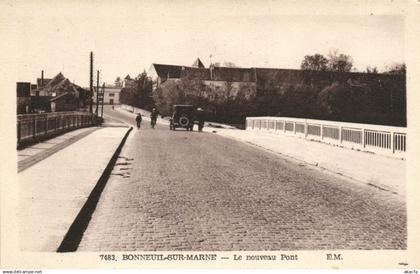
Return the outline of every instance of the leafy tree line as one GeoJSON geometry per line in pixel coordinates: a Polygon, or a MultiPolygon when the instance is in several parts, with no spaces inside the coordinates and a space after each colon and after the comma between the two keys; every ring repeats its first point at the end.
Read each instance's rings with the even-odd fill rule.
{"type": "Polygon", "coordinates": [[[255,111],[253,115],[281,116],[301,118],[307,118],[349,122],[364,123],[399,126],[406,126],[406,102],[405,81],[405,77],[396,77],[378,81],[373,81],[366,83],[354,83],[350,80],[342,82],[336,81],[324,87],[302,83],[297,85],[290,85],[286,84],[278,88],[267,88],[263,90],[257,90],[257,95],[254,102],[249,102],[255,106],[255,111]]]}
{"type": "MultiPolygon", "coordinates": [[[[151,110],[155,105],[152,94],[153,83],[151,79],[147,75],[145,71],[138,75],[130,85],[123,88],[120,93],[120,101],[121,103],[149,110],[151,110]]],[[[116,81],[116,85],[122,86],[122,83],[120,77],[117,77],[116,81]]]]}
{"type": "MultiPolygon", "coordinates": [[[[301,63],[301,70],[327,71],[345,72],[358,71],[353,66],[353,58],[349,55],[343,54],[338,52],[338,50],[333,50],[328,53],[327,57],[321,54],[317,53],[310,55],[305,55],[301,63]]],[[[405,74],[406,70],[406,67],[404,63],[395,63],[386,67],[383,73],[388,74],[405,74]]],[[[379,73],[377,67],[367,66],[365,70],[366,73],[376,74],[379,73]]]]}
{"type": "Polygon", "coordinates": [[[305,70],[328,71],[348,72],[352,71],[353,65],[353,58],[349,55],[343,54],[339,54],[337,50],[330,52],[327,57],[317,53],[313,55],[306,55],[303,60],[301,64],[301,69],[305,70]]]}
{"type": "Polygon", "coordinates": [[[292,84],[284,83],[279,87],[274,80],[263,87],[259,86],[251,96],[246,96],[246,89],[253,88],[245,85],[240,87],[236,96],[229,96],[227,89],[221,94],[217,94],[209,87],[198,80],[184,79],[177,81],[167,82],[156,90],[154,97],[157,107],[163,115],[170,115],[172,104],[190,104],[205,109],[207,113],[207,120],[211,121],[234,124],[244,124],[246,116],[283,116],[301,118],[330,120],[337,121],[402,126],[406,126],[406,107],[405,76],[398,75],[378,81],[372,81],[361,83],[350,79],[346,81],[336,81],[326,85],[317,85],[310,81],[310,85],[304,81],[298,84],[292,84]]]}

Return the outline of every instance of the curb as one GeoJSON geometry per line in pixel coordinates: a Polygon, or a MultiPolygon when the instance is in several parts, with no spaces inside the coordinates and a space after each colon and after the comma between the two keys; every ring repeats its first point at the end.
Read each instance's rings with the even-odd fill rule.
{"type": "Polygon", "coordinates": [[[72,252],[76,251],[79,245],[84,233],[87,228],[93,214],[99,201],[102,192],[105,187],[120,153],[133,127],[131,127],[124,136],[121,142],[114,153],[90,194],[85,203],[81,209],[65,235],[60,245],[57,250],[57,252],[72,252]]]}

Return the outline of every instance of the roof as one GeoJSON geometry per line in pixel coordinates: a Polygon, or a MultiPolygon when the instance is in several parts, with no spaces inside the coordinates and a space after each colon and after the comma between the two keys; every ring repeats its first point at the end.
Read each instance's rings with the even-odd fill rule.
{"type": "Polygon", "coordinates": [[[205,68],[204,64],[202,62],[198,57],[196,60],[192,65],[192,67],[203,68],[205,68]]]}
{"type": "Polygon", "coordinates": [[[181,74],[184,77],[195,79],[206,80],[210,80],[210,70],[205,68],[188,67],[184,67],[181,74]]]}
{"type": "Polygon", "coordinates": [[[252,68],[242,68],[220,67],[214,67],[212,73],[212,79],[218,81],[244,82],[254,82],[255,80],[255,75],[252,68]]]}
{"type": "Polygon", "coordinates": [[[64,77],[62,73],[60,72],[53,78],[48,82],[48,84],[43,87],[38,88],[37,91],[42,91],[48,94],[57,93],[55,94],[60,95],[62,93],[71,93],[80,94],[78,93],[83,92],[88,91],[75,84],[70,82],[70,80],[64,77]]]}
{"type": "Polygon", "coordinates": [[[159,77],[164,78],[180,78],[182,69],[184,67],[175,65],[155,64],[151,64],[154,66],[155,70],[159,77]]]}
{"type": "Polygon", "coordinates": [[[41,78],[37,78],[37,87],[41,87],[46,85],[53,79],[49,78],[44,78],[43,81],[43,85],[41,84],[42,80],[41,82],[42,79],[41,78]]]}
{"type": "Polygon", "coordinates": [[[161,79],[174,78],[179,78],[184,77],[192,79],[208,80],[221,81],[244,82],[255,82],[255,75],[252,68],[242,68],[220,67],[203,68],[173,65],[159,64],[152,64],[157,74],[161,79]]]}

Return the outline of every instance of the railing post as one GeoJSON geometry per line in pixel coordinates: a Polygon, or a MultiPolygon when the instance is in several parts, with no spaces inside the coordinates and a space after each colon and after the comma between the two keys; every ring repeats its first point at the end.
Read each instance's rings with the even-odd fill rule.
{"type": "Polygon", "coordinates": [[[293,122],[293,126],[294,134],[296,134],[296,122],[293,122]]]}
{"type": "Polygon", "coordinates": [[[21,140],[21,121],[18,121],[17,131],[17,135],[18,143],[19,144],[21,140]]]}
{"type": "Polygon", "coordinates": [[[285,134],[286,132],[286,120],[284,120],[283,123],[283,130],[285,134]]]}
{"type": "Polygon", "coordinates": [[[36,123],[36,118],[34,115],[33,120],[33,139],[37,138],[36,137],[36,131],[37,131],[36,127],[37,121],[36,123]]]}
{"type": "Polygon", "coordinates": [[[343,127],[339,126],[339,137],[340,145],[342,142],[342,128],[343,127]]]}
{"type": "Polygon", "coordinates": [[[308,132],[308,125],[306,121],[305,120],[304,127],[304,134],[305,138],[307,138],[308,132]]]}
{"type": "Polygon", "coordinates": [[[320,135],[322,141],[323,139],[323,132],[324,134],[323,124],[321,124],[320,127],[320,133],[321,137],[320,135]]]}
{"type": "Polygon", "coordinates": [[[396,142],[395,138],[396,140],[395,136],[395,132],[391,131],[391,137],[392,149],[392,153],[395,153],[395,145],[396,147],[395,140],[396,142]]]}
{"type": "Polygon", "coordinates": [[[46,136],[48,132],[48,118],[46,115],[45,122],[45,134],[44,132],[45,136],[46,136]]]}
{"type": "Polygon", "coordinates": [[[365,139],[365,130],[366,129],[362,128],[362,145],[364,149],[366,147],[365,142],[366,144],[365,139]]]}

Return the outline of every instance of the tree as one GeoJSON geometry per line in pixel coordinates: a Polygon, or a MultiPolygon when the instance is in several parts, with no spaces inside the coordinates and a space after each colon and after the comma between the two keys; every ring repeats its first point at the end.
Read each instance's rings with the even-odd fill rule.
{"type": "Polygon", "coordinates": [[[328,59],[322,55],[317,53],[318,54],[310,55],[306,55],[304,58],[304,59],[301,64],[301,69],[306,70],[310,70],[323,71],[327,70],[328,59]]]}
{"type": "Polygon", "coordinates": [[[153,84],[151,79],[147,75],[145,71],[138,75],[134,80],[134,85],[131,87],[121,89],[120,98],[121,103],[131,105],[136,107],[143,108],[150,110],[154,105],[152,94],[152,88],[153,84]]]}
{"type": "Polygon", "coordinates": [[[122,87],[122,82],[120,77],[117,77],[114,83],[116,87],[122,87]]]}
{"type": "Polygon", "coordinates": [[[391,74],[398,74],[405,75],[406,73],[406,67],[405,63],[395,63],[386,67],[386,72],[384,73],[391,74]]]}
{"type": "Polygon", "coordinates": [[[366,74],[367,73],[377,74],[378,72],[378,71],[377,67],[373,67],[367,66],[366,70],[366,74]]]}
{"type": "Polygon", "coordinates": [[[332,71],[345,72],[349,72],[352,70],[353,64],[353,60],[351,56],[349,55],[342,54],[338,54],[338,50],[332,50],[328,55],[328,70],[332,71]]]}
{"type": "Polygon", "coordinates": [[[236,64],[232,62],[228,61],[226,62],[225,62],[222,64],[226,67],[233,68],[237,68],[236,64]]]}

